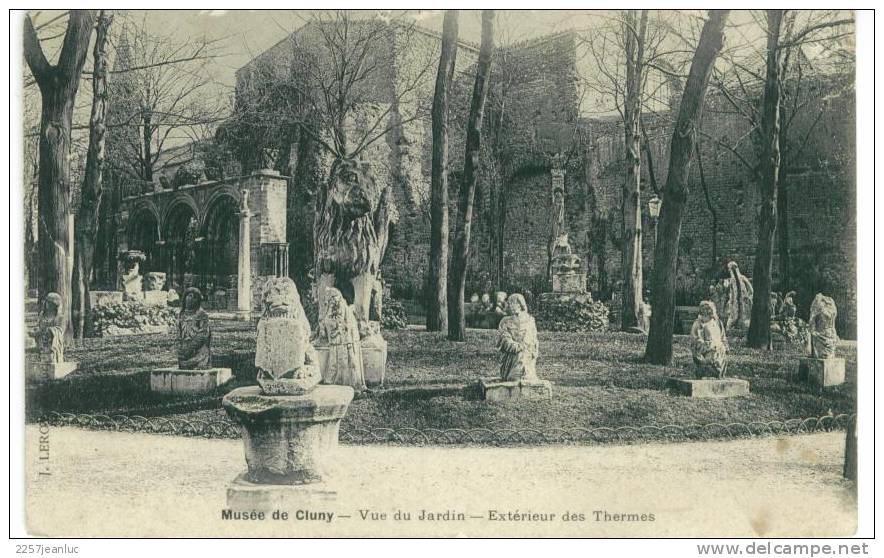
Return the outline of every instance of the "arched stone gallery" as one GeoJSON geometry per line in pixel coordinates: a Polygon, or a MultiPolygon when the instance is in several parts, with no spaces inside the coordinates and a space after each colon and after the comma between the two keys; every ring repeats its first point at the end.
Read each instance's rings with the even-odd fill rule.
{"type": "Polygon", "coordinates": [[[259,171],[249,176],[141,194],[124,198],[121,209],[118,241],[119,251],[136,250],[144,252],[146,258],[141,268],[142,272],[166,272],[166,289],[182,290],[191,286],[199,288],[205,295],[208,307],[218,310],[233,310],[245,313],[253,310],[260,295],[260,288],[265,278],[286,275],[287,252],[285,207],[287,183],[285,177],[271,171],[259,171]]]}

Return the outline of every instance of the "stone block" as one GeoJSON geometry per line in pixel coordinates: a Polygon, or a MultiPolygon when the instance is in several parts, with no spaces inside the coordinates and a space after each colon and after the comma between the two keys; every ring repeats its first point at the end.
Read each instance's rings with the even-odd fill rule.
{"type": "Polygon", "coordinates": [[[241,473],[227,488],[227,508],[236,511],[258,511],[271,512],[277,510],[293,511],[299,509],[306,504],[334,501],[338,492],[327,483],[318,483],[294,485],[266,484],[260,484],[249,481],[246,473],[241,473]]]}
{"type": "Polygon", "coordinates": [[[164,368],[151,371],[150,382],[150,388],[152,392],[175,394],[192,394],[209,393],[230,380],[232,376],[231,368],[214,368],[198,370],[182,370],[174,368],[164,368]]]}
{"type": "Polygon", "coordinates": [[[677,394],[683,395],[694,398],[723,398],[749,395],[749,382],[738,378],[713,378],[693,379],[670,377],[667,383],[668,387],[677,394]]]}
{"type": "Polygon", "coordinates": [[[42,361],[39,356],[32,356],[26,360],[26,378],[30,381],[46,381],[59,379],[64,377],[73,372],[77,369],[77,362],[72,361],[68,361],[56,363],[42,361]]]}
{"type": "Polygon", "coordinates": [[[570,272],[568,273],[560,273],[552,275],[552,286],[553,292],[560,293],[582,293],[586,292],[586,277],[585,273],[576,273],[570,272]]]}
{"type": "Polygon", "coordinates": [[[552,397],[551,382],[544,380],[532,380],[506,381],[494,379],[484,379],[479,382],[481,395],[482,399],[491,402],[499,402],[517,399],[548,399],[552,397]]]}
{"type": "Polygon", "coordinates": [[[163,306],[167,306],[168,302],[168,292],[161,290],[150,290],[148,291],[143,291],[143,301],[146,305],[163,306]]]}
{"type": "Polygon", "coordinates": [[[809,383],[821,387],[828,387],[843,384],[845,381],[846,367],[844,358],[836,358],[821,359],[805,357],[800,359],[799,364],[799,371],[798,375],[799,381],[809,383]]]}
{"type": "Polygon", "coordinates": [[[110,305],[123,302],[123,293],[120,291],[90,291],[90,302],[93,307],[107,306],[110,305]]]}

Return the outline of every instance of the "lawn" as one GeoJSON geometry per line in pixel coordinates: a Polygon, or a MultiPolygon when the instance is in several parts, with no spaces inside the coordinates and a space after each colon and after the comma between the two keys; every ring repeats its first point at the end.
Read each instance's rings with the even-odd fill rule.
{"type": "MultiPolygon", "coordinates": [[[[742,348],[739,340],[733,339],[729,375],[750,380],[750,396],[720,400],[697,400],[669,394],[665,386],[667,375],[689,375],[690,356],[686,337],[676,335],[674,364],[668,368],[641,363],[644,337],[622,333],[583,334],[540,332],[540,376],[553,382],[553,399],[545,401],[522,400],[493,405],[479,400],[471,387],[479,378],[496,376],[497,362],[493,331],[469,330],[467,343],[448,342],[443,335],[410,329],[384,333],[389,345],[386,387],[361,396],[353,402],[343,423],[346,429],[370,429],[531,428],[536,429],[705,424],[716,422],[735,423],[763,422],[855,412],[856,391],[856,348],[839,348],[839,353],[847,359],[847,384],[821,390],[793,381],[800,353],[791,347],[781,347],[772,352],[742,348]]],[[[170,415],[183,412],[179,404],[188,405],[187,418],[223,418],[217,398],[233,387],[253,383],[254,323],[214,322],[213,357],[217,365],[231,366],[238,379],[212,396],[198,399],[161,397],[148,391],[148,373],[151,368],[175,365],[172,336],[160,335],[99,339],[69,350],[67,358],[80,362],[79,371],[60,381],[28,388],[28,414],[32,419],[46,412],[103,413],[136,408],[139,414],[170,415]]]]}

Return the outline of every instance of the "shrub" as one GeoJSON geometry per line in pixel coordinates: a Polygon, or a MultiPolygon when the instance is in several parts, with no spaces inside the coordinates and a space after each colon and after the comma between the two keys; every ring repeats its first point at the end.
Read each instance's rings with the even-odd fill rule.
{"type": "Polygon", "coordinates": [[[169,326],[177,324],[178,311],[174,308],[155,305],[147,305],[139,301],[125,301],[101,306],[92,309],[92,329],[94,334],[98,336],[107,336],[115,329],[129,330],[134,333],[153,331],[159,326],[169,326]]]}
{"type": "Polygon", "coordinates": [[[193,185],[199,183],[204,175],[205,168],[202,163],[195,161],[191,161],[180,166],[176,171],[173,178],[173,184],[175,188],[187,185],[193,185]]]}
{"type": "Polygon", "coordinates": [[[383,298],[383,302],[381,322],[381,328],[389,330],[400,330],[406,328],[407,324],[407,315],[402,302],[385,294],[383,298]]]}
{"type": "Polygon", "coordinates": [[[594,301],[590,295],[578,295],[552,294],[548,293],[540,297],[535,317],[537,322],[538,329],[549,331],[578,332],[599,332],[606,331],[609,325],[608,310],[607,306],[599,301],[594,301]]]}

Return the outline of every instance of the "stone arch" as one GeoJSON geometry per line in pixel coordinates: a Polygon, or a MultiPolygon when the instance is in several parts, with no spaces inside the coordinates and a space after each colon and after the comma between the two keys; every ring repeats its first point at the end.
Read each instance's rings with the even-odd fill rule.
{"type": "Polygon", "coordinates": [[[242,195],[239,189],[231,185],[226,185],[213,191],[206,201],[202,205],[199,217],[201,223],[205,224],[210,213],[215,205],[220,201],[232,200],[236,208],[240,204],[242,195]]]}
{"type": "MultiPolygon", "coordinates": [[[[237,281],[239,249],[239,202],[237,197],[226,191],[220,191],[211,197],[205,207],[205,212],[202,221],[201,235],[204,240],[203,244],[205,296],[211,299],[215,293],[223,299],[226,292],[237,287],[237,281]]],[[[218,303],[224,307],[223,302],[218,303]]]]}
{"type": "Polygon", "coordinates": [[[165,271],[165,266],[157,243],[161,240],[159,221],[159,213],[155,205],[146,201],[133,208],[127,224],[126,238],[128,249],[144,251],[146,258],[141,267],[142,274],[153,271],[165,271]]]}
{"type": "Polygon", "coordinates": [[[161,232],[164,243],[166,255],[167,284],[180,291],[185,288],[192,286],[201,287],[202,263],[199,211],[192,198],[188,196],[179,196],[168,205],[163,217],[161,232]]]}

